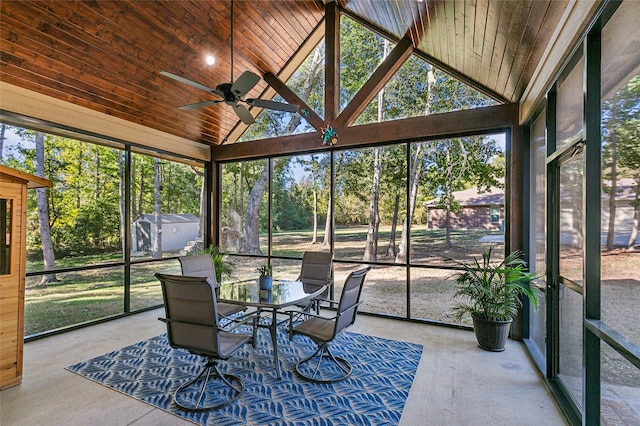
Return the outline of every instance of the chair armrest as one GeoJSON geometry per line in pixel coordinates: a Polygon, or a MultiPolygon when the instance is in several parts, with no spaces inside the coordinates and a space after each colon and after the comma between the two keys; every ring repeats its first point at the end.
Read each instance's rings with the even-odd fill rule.
{"type": "MultiPolygon", "coordinates": [[[[312,317],[329,320],[332,320],[338,317],[338,315],[330,316],[331,317],[326,316],[309,313],[305,313],[303,314],[307,317],[312,317]]],[[[288,311],[288,312],[291,318],[295,313],[299,313],[301,311],[288,311]]]]}

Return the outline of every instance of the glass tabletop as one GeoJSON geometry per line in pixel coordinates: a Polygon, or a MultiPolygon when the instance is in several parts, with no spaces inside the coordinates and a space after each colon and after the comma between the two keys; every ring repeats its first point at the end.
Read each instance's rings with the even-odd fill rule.
{"type": "Polygon", "coordinates": [[[273,279],[272,290],[260,290],[258,279],[230,283],[220,285],[219,301],[246,306],[276,308],[276,309],[300,303],[319,295],[324,291],[324,287],[312,292],[306,292],[302,281],[280,280],[273,279]]]}

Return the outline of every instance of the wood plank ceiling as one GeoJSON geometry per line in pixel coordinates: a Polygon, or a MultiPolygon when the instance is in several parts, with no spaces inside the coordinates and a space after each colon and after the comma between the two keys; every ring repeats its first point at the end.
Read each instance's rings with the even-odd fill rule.
{"type": "MultiPolygon", "coordinates": [[[[2,1],[0,12],[0,81],[15,85],[178,136],[212,145],[220,144],[238,124],[238,118],[228,106],[220,104],[192,111],[176,111],[177,106],[216,98],[203,92],[162,76],[158,72],[164,70],[212,87],[231,79],[230,0],[132,1],[58,1],[2,1]],[[212,53],[217,59],[213,66],[205,65],[204,56],[212,53]]],[[[497,98],[507,102],[518,102],[567,4],[567,0],[436,0],[339,0],[338,5],[345,14],[396,40],[407,38],[413,42],[417,54],[497,98]]],[[[234,79],[247,69],[262,76],[266,73],[279,75],[318,26],[322,29],[325,7],[322,1],[270,0],[236,1],[234,5],[234,79]]],[[[247,96],[258,97],[267,90],[267,83],[263,79],[247,96]]]]}

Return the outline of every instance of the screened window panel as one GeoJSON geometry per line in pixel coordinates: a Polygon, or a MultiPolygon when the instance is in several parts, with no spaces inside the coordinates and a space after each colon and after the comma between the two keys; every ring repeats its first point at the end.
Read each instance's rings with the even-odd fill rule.
{"type": "Polygon", "coordinates": [[[411,144],[410,193],[416,190],[415,205],[410,205],[411,219],[411,263],[425,265],[454,265],[454,261],[471,261],[474,256],[481,257],[483,250],[491,248],[493,260],[504,256],[505,187],[504,183],[505,134],[490,135],[430,141],[411,144]]]}
{"type": "Polygon", "coordinates": [[[601,268],[601,320],[636,344],[640,346],[640,308],[640,260],[632,248],[640,245],[640,234],[638,230],[640,218],[640,139],[637,134],[640,123],[640,52],[637,47],[640,43],[640,33],[637,26],[640,21],[640,8],[634,1],[625,1],[619,7],[602,31],[602,122],[602,171],[601,190],[602,196],[601,219],[602,245],[601,268]]]}
{"type": "Polygon", "coordinates": [[[202,239],[204,224],[203,198],[204,169],[165,159],[133,153],[131,163],[131,248],[132,256],[139,259],[176,256],[202,239]]]}
{"type": "Polygon", "coordinates": [[[305,251],[329,250],[329,229],[327,221],[327,216],[330,200],[330,159],[329,154],[315,154],[302,156],[280,158],[273,160],[273,167],[271,189],[272,223],[272,255],[277,256],[288,256],[301,257],[305,251]]]}
{"type": "Polygon", "coordinates": [[[155,277],[155,273],[159,273],[175,275],[182,275],[181,267],[178,260],[173,259],[160,262],[154,262],[131,265],[130,302],[130,310],[134,311],[160,305],[163,304],[163,298],[160,283],[155,277]]]}
{"type": "Polygon", "coordinates": [[[574,401],[577,405],[581,406],[583,398],[582,376],[583,364],[582,355],[583,357],[583,306],[582,295],[561,284],[560,287],[560,309],[559,313],[560,319],[559,342],[559,359],[558,376],[571,395],[574,401]]]}
{"type": "Polygon", "coordinates": [[[453,320],[453,308],[455,301],[453,298],[456,288],[455,280],[452,276],[452,271],[447,269],[423,268],[412,267],[410,271],[411,281],[411,318],[433,320],[452,323],[453,322],[459,322],[467,325],[471,325],[471,318],[464,318],[460,321],[453,320]]]}
{"type": "Polygon", "coordinates": [[[640,370],[628,361],[603,341],[601,345],[601,414],[602,424],[611,425],[633,425],[640,424],[640,412],[638,408],[638,396],[640,392],[640,370]]]}
{"type": "Polygon", "coordinates": [[[578,154],[560,167],[560,256],[559,263],[560,275],[579,285],[583,283],[583,253],[584,247],[583,224],[584,217],[583,202],[583,154],[578,154]]]}
{"type": "Polygon", "coordinates": [[[583,131],[584,111],[584,94],[583,83],[584,59],[580,58],[578,62],[564,80],[559,85],[557,91],[557,102],[556,106],[557,116],[557,127],[556,131],[557,145],[557,149],[560,150],[566,147],[583,131]]]}
{"type": "Polygon", "coordinates": [[[223,252],[234,253],[259,254],[268,254],[268,234],[269,230],[268,193],[269,165],[268,160],[258,160],[244,162],[228,163],[221,165],[221,176],[220,239],[219,243],[223,252]]]}
{"type": "MultiPolygon", "coordinates": [[[[539,277],[536,283],[544,288],[546,281],[546,218],[545,214],[546,196],[546,141],[545,134],[546,126],[545,111],[543,110],[531,126],[530,158],[531,160],[530,185],[529,238],[529,269],[536,272],[539,277]]],[[[530,321],[530,337],[534,344],[538,354],[542,359],[546,358],[546,307],[544,297],[542,294],[537,312],[531,308],[530,321]]]]}
{"type": "Polygon", "coordinates": [[[123,266],[113,267],[63,273],[57,273],[56,276],[60,283],[55,285],[27,287],[25,294],[25,336],[102,318],[123,313],[124,303],[124,270],[123,266]]]}

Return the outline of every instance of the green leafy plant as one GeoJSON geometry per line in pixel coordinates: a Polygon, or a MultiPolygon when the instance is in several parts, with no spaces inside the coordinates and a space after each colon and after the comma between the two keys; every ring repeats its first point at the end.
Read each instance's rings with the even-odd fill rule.
{"type": "Polygon", "coordinates": [[[453,297],[460,301],[454,306],[455,318],[459,320],[467,313],[489,320],[500,321],[506,321],[512,319],[522,305],[521,296],[528,296],[535,309],[538,303],[537,290],[530,286],[532,280],[536,278],[536,274],[527,272],[526,263],[521,258],[523,252],[515,251],[510,254],[500,263],[491,263],[491,249],[485,249],[482,255],[482,263],[476,258],[469,264],[457,262],[464,269],[459,274],[455,275],[458,288],[453,297]]]}
{"type": "Polygon", "coordinates": [[[267,263],[267,264],[262,265],[255,270],[260,274],[260,277],[271,277],[272,275],[272,265],[267,263]]]}
{"type": "Polygon", "coordinates": [[[212,257],[215,269],[216,279],[220,284],[223,278],[229,279],[233,278],[233,274],[235,270],[235,265],[226,259],[226,255],[222,254],[219,247],[211,245],[203,250],[197,254],[208,254],[212,257]]]}

